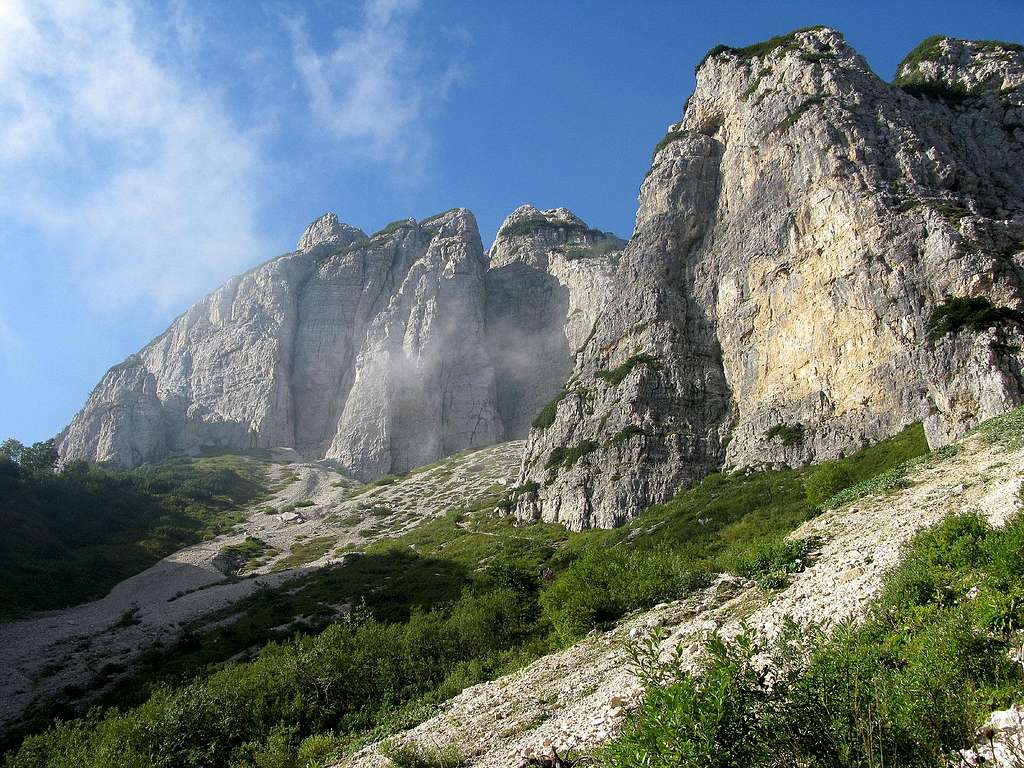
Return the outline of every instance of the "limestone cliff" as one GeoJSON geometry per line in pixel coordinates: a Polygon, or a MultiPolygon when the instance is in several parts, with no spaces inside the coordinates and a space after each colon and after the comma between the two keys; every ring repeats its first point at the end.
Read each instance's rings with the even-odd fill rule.
{"type": "Polygon", "coordinates": [[[932,37],[908,55],[892,85],[877,77],[838,32],[818,26],[741,49],[718,46],[698,66],[696,91],[653,155],[629,244],[586,224],[566,209],[519,208],[507,218],[486,255],[471,213],[460,208],[424,221],[398,221],[370,238],[328,214],[309,227],[295,250],[233,280],[180,317],[163,336],[109,372],[61,438],[62,455],[131,465],[212,445],[234,449],[291,445],[310,458],[330,457],[364,479],[409,468],[465,448],[530,434],[512,506],[519,518],[559,521],[573,528],[616,525],[714,470],[755,465],[800,464],[840,456],[922,419],[932,446],[945,444],[979,421],[1024,401],[1021,272],[1024,261],[1024,48],[932,37]]]}
{"type": "Polygon", "coordinates": [[[399,220],[371,237],[328,214],[309,225],[294,250],[234,279],[187,311],[161,337],[108,372],[59,441],[62,456],[131,466],[210,448],[232,450],[291,447],[310,458],[329,458],[363,479],[407,470],[461,450],[526,435],[535,413],[561,386],[572,362],[568,349],[593,321],[587,309],[568,297],[574,280],[587,307],[603,295],[600,276],[608,247],[623,242],[588,226],[566,210],[541,212],[526,205],[510,217],[488,260],[472,214],[459,208],[420,222],[399,220]]]}
{"type": "Polygon", "coordinates": [[[933,447],[1022,400],[1019,305],[1024,238],[1024,121],[1021,49],[933,38],[907,58],[896,85],[885,84],[835,30],[815,27],[744,49],[716,48],[702,63],[684,115],[659,145],[641,191],[635,232],[611,281],[618,284],[547,425],[531,433],[517,496],[517,514],[581,527],[615,525],[709,471],[724,467],[818,461],[841,455],[923,419],[933,447]]]}

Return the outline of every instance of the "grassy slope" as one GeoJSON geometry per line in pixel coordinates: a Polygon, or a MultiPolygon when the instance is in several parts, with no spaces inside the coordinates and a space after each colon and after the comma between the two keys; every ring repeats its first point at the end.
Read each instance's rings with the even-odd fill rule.
{"type": "Polygon", "coordinates": [[[239,457],[224,456],[178,461],[128,472],[76,464],[59,474],[28,473],[7,462],[0,466],[0,516],[4,521],[4,536],[0,538],[0,620],[9,620],[36,610],[60,608],[103,596],[114,584],[144,569],[179,548],[227,530],[241,519],[236,508],[262,493],[262,471],[259,464],[239,457]]]}
{"type": "MultiPolygon", "coordinates": [[[[655,657],[656,640],[636,645],[631,652],[648,693],[642,706],[629,718],[621,734],[594,759],[596,764],[619,768],[741,768],[770,768],[781,764],[831,768],[884,765],[929,768],[963,764],[957,751],[970,746],[990,713],[1022,700],[1024,685],[1019,653],[1024,635],[1024,519],[1019,516],[997,530],[982,519],[968,514],[951,517],[915,537],[901,565],[886,575],[883,590],[867,610],[863,621],[840,625],[831,635],[792,630],[767,645],[745,636],[726,642],[715,639],[708,644],[698,675],[689,674],[655,657]],[[772,669],[771,680],[761,672],[772,669]]],[[[1024,446],[1024,408],[983,423],[976,431],[983,439],[1015,451],[1024,446]]],[[[884,483],[859,482],[872,493],[897,488],[900,472],[877,465],[884,483]]]]}
{"type": "MultiPolygon", "coordinates": [[[[731,569],[747,573],[791,567],[792,553],[779,544],[783,536],[815,512],[804,496],[803,480],[812,469],[714,476],[665,504],[656,506],[624,529],[570,534],[560,527],[542,524],[519,527],[490,513],[501,497],[496,493],[470,509],[458,509],[403,536],[376,544],[345,566],[316,573],[230,609],[237,621],[206,634],[188,633],[181,647],[151,657],[142,678],[119,693],[119,704],[145,700],[137,709],[109,710],[101,720],[72,722],[33,738],[8,758],[11,766],[101,765],[104,754],[136,755],[136,765],[294,765],[295,755],[316,747],[331,755],[426,715],[434,705],[472,683],[504,673],[626,613],[687,593],[715,570],[731,569]],[[249,662],[222,666],[221,661],[247,648],[255,652],[282,623],[288,629],[318,632],[269,644],[249,662]],[[330,623],[341,603],[356,605],[359,619],[330,623]],[[286,626],[296,616],[311,616],[310,624],[286,626]]],[[[859,479],[925,452],[919,426],[841,462],[850,478],[859,479]]]]}

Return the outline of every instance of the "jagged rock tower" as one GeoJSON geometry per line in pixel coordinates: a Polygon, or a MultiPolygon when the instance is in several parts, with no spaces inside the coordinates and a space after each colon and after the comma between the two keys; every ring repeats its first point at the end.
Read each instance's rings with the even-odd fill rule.
{"type": "Polygon", "coordinates": [[[654,154],[629,244],[589,226],[565,209],[519,208],[505,221],[486,256],[472,214],[460,208],[420,222],[398,221],[369,238],[328,214],[309,227],[295,250],[234,279],[175,321],[165,334],[107,374],[60,440],[62,456],[134,465],[211,445],[232,449],[292,446],[308,456],[333,458],[363,479],[404,470],[465,448],[530,434],[513,505],[519,518],[558,521],[572,528],[617,525],[712,471],[725,467],[806,463],[836,457],[923,419],[930,444],[942,445],[985,418],[1023,402],[1021,318],[1024,238],[1024,48],[932,38],[907,57],[894,84],[884,83],[834,30],[813,27],[743,49],[717,47],[699,65],[696,91],[654,154]]]}

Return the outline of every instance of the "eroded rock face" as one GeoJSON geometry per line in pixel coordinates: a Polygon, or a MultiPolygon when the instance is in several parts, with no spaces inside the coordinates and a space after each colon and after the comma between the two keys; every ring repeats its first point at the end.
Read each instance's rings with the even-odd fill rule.
{"type": "Polygon", "coordinates": [[[513,239],[520,255],[497,256],[500,264],[490,269],[473,215],[461,208],[422,221],[398,221],[371,237],[327,214],[309,225],[295,250],[234,279],[186,312],[159,338],[107,374],[61,438],[61,456],[132,466],[210,447],[230,450],[293,447],[309,458],[331,458],[362,479],[407,470],[462,450],[526,435],[536,412],[561,386],[571,366],[570,347],[593,321],[589,307],[605,294],[602,281],[618,239],[589,227],[565,209],[541,213],[525,205],[509,218],[520,222],[515,235],[499,237],[492,252],[500,254],[513,239]],[[604,242],[598,253],[574,252],[570,260],[559,249],[581,249],[604,242]],[[551,237],[544,216],[565,226],[563,235],[551,237]],[[579,296],[570,299],[570,284],[578,285],[579,296]],[[533,211],[535,218],[523,224],[524,211],[533,211]]]}
{"type": "Polygon", "coordinates": [[[568,210],[520,207],[508,217],[485,255],[471,214],[461,208],[421,222],[399,221],[370,238],[329,214],[310,225],[296,250],[233,280],[179,318],[163,336],[109,372],[62,437],[62,455],[133,465],[210,445],[232,448],[294,446],[311,458],[330,457],[363,478],[406,469],[468,447],[530,435],[513,505],[519,518],[559,521],[572,528],[616,525],[720,468],[800,464],[839,457],[923,419],[930,444],[944,445],[981,420],[1023,402],[1020,306],[1024,243],[1024,52],[1013,46],[932,38],[907,57],[895,85],[881,81],[835,30],[818,28],[778,38],[778,45],[714,50],[702,64],[685,113],[657,148],[640,192],[635,232],[628,244],[589,226],[568,210]]]}
{"type": "Polygon", "coordinates": [[[932,446],[944,444],[983,419],[1022,402],[1020,330],[1012,321],[979,333],[966,328],[930,341],[927,322],[949,297],[982,296],[995,307],[1020,307],[1024,238],[1024,117],[1020,91],[1021,51],[955,41],[938,42],[912,70],[933,87],[903,90],[880,80],[837,32],[823,28],[792,35],[765,55],[727,49],[707,57],[681,123],[671,126],[641,190],[636,232],[610,281],[619,287],[603,314],[594,337],[579,356],[551,426],[531,432],[517,499],[519,517],[561,521],[573,528],[615,525],[715,468],[804,463],[840,456],[922,419],[932,446]]]}
{"type": "Polygon", "coordinates": [[[489,254],[489,269],[486,275],[488,340],[497,375],[498,400],[508,439],[525,437],[538,413],[562,388],[572,368],[574,355],[588,338],[611,292],[609,278],[625,242],[611,234],[591,228],[565,208],[540,211],[527,204],[516,209],[502,224],[489,254]]]}

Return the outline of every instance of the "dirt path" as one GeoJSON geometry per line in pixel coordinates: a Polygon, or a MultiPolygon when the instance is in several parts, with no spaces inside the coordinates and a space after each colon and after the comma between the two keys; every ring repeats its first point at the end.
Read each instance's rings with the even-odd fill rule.
{"type": "Polygon", "coordinates": [[[0,732],[13,726],[32,702],[55,697],[69,701],[80,701],[81,692],[102,690],[101,680],[112,682],[128,673],[140,654],[157,644],[173,645],[185,625],[237,602],[264,587],[273,587],[309,571],[340,562],[345,547],[357,547],[411,528],[459,504],[473,501],[494,486],[510,483],[518,468],[523,442],[515,441],[460,455],[386,485],[364,488],[324,463],[301,463],[293,452],[280,451],[268,470],[270,484],[278,486],[270,498],[247,510],[247,520],[228,535],[182,549],[114,587],[103,599],[0,626],[0,649],[4,649],[0,673],[0,732]],[[231,579],[213,564],[224,546],[243,542],[248,536],[258,537],[279,551],[273,558],[241,579],[231,579]],[[329,545],[324,553],[285,570],[273,570],[294,548],[312,538],[329,545]]]}
{"type": "MultiPolygon", "coordinates": [[[[803,623],[828,624],[861,614],[865,604],[879,592],[883,574],[898,563],[903,549],[914,533],[955,513],[976,512],[999,524],[1017,511],[1024,467],[1024,451],[1009,452],[971,436],[960,454],[920,466],[907,478],[911,486],[891,495],[868,497],[815,518],[793,533],[794,538],[819,537],[822,543],[811,568],[794,576],[788,588],[770,595],[745,580],[721,576],[711,587],[688,599],[663,605],[627,620],[608,633],[594,634],[567,650],[541,658],[517,673],[465,690],[424,723],[392,739],[396,743],[415,743],[432,749],[455,745],[474,768],[513,768],[527,755],[578,748],[586,753],[616,734],[627,710],[639,700],[641,690],[626,661],[622,645],[632,637],[646,636],[654,626],[666,629],[663,654],[681,644],[691,662],[710,631],[734,635],[744,619],[753,630],[771,634],[787,615],[803,623]]],[[[338,765],[354,768],[384,768],[390,765],[377,742],[338,765]]]]}

